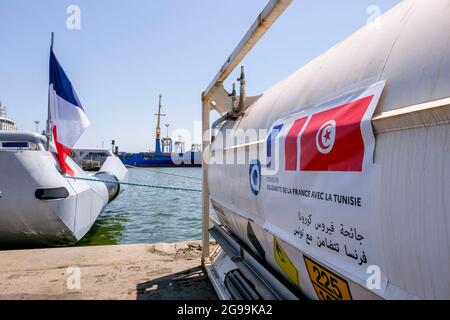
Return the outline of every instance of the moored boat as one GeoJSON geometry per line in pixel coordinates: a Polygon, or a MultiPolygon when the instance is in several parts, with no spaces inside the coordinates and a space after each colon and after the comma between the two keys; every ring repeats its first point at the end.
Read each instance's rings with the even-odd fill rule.
{"type": "Polygon", "coordinates": [[[92,179],[92,181],[69,179],[61,172],[55,147],[51,146],[50,150],[46,150],[46,137],[37,134],[25,132],[0,132],[0,246],[5,247],[70,245],[81,239],[90,229],[105,206],[116,198],[123,188],[118,184],[111,184],[95,181],[96,179],[112,181],[128,181],[128,172],[119,159],[114,154],[109,154],[98,172],[93,174],[85,173],[76,162],[69,157],[66,162],[74,172],[74,176],[87,179],[92,179]]]}
{"type": "Polygon", "coordinates": [[[128,180],[128,172],[118,157],[107,151],[99,163],[100,167],[96,173],[88,174],[81,169],[82,163],[77,164],[69,155],[75,156],[74,147],[79,138],[89,125],[89,121],[71,83],[53,52],[53,33],[50,55],[50,76],[47,129],[45,136],[30,132],[0,131],[0,246],[70,245],[81,239],[90,229],[105,206],[116,198],[122,190],[120,183],[128,180]]]}
{"type": "Polygon", "coordinates": [[[202,154],[200,146],[193,144],[190,150],[186,151],[184,142],[181,138],[173,143],[171,138],[169,136],[162,138],[161,135],[161,117],[166,115],[161,114],[162,104],[162,97],[160,94],[159,98],[158,113],[156,114],[157,118],[157,122],[155,136],[155,151],[151,152],[127,153],[129,152],[118,152],[119,157],[126,166],[135,167],[200,167],[202,163],[202,154]]]}

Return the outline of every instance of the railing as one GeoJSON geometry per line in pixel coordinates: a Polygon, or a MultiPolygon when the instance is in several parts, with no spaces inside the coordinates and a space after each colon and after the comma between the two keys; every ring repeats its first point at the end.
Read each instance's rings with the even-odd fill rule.
{"type": "Polygon", "coordinates": [[[216,91],[221,88],[223,83],[242,60],[278,18],[292,2],[292,0],[271,0],[259,15],[256,20],[236,47],[202,95],[202,111],[203,151],[202,165],[203,173],[202,221],[202,265],[208,260],[210,255],[209,239],[210,213],[210,198],[208,180],[208,161],[209,157],[210,143],[210,110],[214,107],[215,103],[213,96],[216,91]]]}

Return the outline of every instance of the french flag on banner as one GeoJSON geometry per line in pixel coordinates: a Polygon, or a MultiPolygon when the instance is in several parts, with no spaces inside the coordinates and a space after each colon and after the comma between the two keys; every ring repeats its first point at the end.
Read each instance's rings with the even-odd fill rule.
{"type": "Polygon", "coordinates": [[[58,155],[59,163],[62,171],[67,174],[73,176],[74,172],[67,163],[66,160],[79,138],[89,125],[89,121],[82,107],[70,81],[55,56],[53,50],[51,50],[50,57],[50,92],[49,96],[51,124],[52,124],[52,131],[58,155]]]}

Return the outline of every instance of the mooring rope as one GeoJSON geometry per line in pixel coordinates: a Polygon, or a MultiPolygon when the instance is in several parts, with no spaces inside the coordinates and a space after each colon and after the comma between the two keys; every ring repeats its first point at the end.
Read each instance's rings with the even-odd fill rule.
{"type": "Polygon", "coordinates": [[[139,169],[153,172],[162,174],[169,175],[177,177],[188,178],[186,179],[202,180],[202,178],[190,176],[177,174],[166,172],[165,172],[158,170],[148,168],[144,168],[140,167],[130,166],[128,164],[128,167],[135,169],[139,169]]]}
{"type": "Polygon", "coordinates": [[[147,184],[138,183],[134,183],[119,181],[115,181],[90,178],[83,177],[79,177],[65,176],[66,179],[79,180],[85,181],[100,182],[110,184],[118,184],[131,186],[140,187],[154,188],[159,189],[174,190],[181,191],[198,192],[202,192],[202,190],[197,189],[183,188],[177,187],[163,186],[147,184]]]}

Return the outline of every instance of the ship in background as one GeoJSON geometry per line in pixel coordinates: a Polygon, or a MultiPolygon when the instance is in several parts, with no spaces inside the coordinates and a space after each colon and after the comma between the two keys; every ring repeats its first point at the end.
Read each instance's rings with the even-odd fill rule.
{"type": "Polygon", "coordinates": [[[202,155],[200,145],[192,144],[191,149],[185,152],[185,143],[181,137],[173,143],[172,139],[168,136],[161,138],[161,116],[166,116],[161,113],[162,105],[162,97],[160,94],[159,99],[159,103],[157,116],[157,120],[155,146],[155,152],[128,153],[124,152],[119,152],[113,140],[113,149],[125,165],[131,167],[201,167],[202,161],[201,159],[202,155]]]}
{"type": "Polygon", "coordinates": [[[6,107],[2,105],[2,103],[0,100],[0,131],[16,131],[17,129],[14,120],[8,118],[6,111],[6,107]]]}

